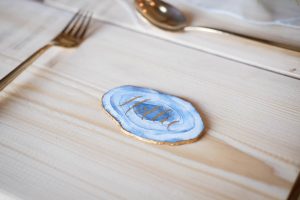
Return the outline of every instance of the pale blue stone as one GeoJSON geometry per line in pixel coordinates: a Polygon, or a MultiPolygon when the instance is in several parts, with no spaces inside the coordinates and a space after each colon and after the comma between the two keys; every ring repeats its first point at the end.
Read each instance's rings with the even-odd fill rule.
{"type": "Polygon", "coordinates": [[[126,132],[144,140],[160,143],[181,143],[198,138],[205,127],[199,114],[192,104],[184,100],[177,97],[146,88],[133,86],[120,86],[109,91],[102,97],[102,104],[104,108],[121,126],[126,132]]]}

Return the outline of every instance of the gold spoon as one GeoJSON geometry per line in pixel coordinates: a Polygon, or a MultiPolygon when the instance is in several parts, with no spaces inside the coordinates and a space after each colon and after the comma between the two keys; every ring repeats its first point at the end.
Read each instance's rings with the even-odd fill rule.
{"type": "Polygon", "coordinates": [[[233,36],[237,36],[241,38],[244,38],[263,43],[283,48],[300,52],[300,47],[266,40],[240,34],[228,31],[217,29],[206,27],[200,27],[202,26],[195,27],[189,26],[186,18],[182,12],[173,6],[161,0],[135,0],[135,6],[139,13],[151,23],[159,28],[169,31],[181,31],[196,30],[210,32],[220,34],[224,34],[233,36]]]}

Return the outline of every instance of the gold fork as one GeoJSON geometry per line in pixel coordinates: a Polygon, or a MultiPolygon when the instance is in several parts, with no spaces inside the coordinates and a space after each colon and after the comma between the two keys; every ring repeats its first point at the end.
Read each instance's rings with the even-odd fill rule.
{"type": "Polygon", "coordinates": [[[0,91],[1,91],[10,83],[29,66],[39,57],[47,50],[51,47],[56,46],[64,47],[66,48],[70,48],[75,47],[81,44],[84,39],[92,17],[92,13],[85,12],[81,11],[78,11],[65,27],[54,39],[44,46],[42,47],[34,53],[8,74],[3,78],[1,79],[0,84],[0,91]]]}

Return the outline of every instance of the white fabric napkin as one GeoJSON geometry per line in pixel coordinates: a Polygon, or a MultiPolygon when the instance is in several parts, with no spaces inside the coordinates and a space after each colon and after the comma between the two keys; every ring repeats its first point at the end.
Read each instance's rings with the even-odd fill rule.
{"type": "Polygon", "coordinates": [[[184,9],[186,13],[190,14],[192,18],[191,21],[194,26],[200,25],[223,29],[272,41],[292,45],[300,46],[300,0],[221,0],[169,0],[174,4],[184,9]]]}

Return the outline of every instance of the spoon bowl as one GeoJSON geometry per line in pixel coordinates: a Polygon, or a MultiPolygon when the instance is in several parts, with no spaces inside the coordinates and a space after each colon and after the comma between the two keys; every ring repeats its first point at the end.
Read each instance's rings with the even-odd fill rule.
{"type": "Polygon", "coordinates": [[[187,25],[187,20],[185,16],[184,16],[182,12],[173,6],[163,1],[157,0],[135,0],[135,3],[137,11],[149,21],[149,22],[162,29],[170,31],[180,31],[184,29],[187,25]]]}

